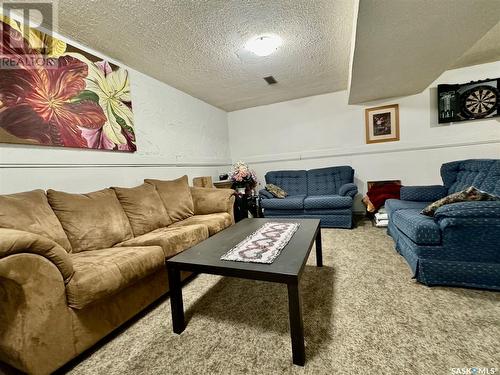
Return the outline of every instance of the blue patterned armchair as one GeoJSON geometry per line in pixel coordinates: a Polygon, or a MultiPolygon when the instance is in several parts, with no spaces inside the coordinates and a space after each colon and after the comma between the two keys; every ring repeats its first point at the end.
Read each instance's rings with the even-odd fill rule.
{"type": "Polygon", "coordinates": [[[443,206],[438,209],[433,217],[424,216],[419,212],[429,204],[445,196],[472,186],[495,195],[500,195],[500,160],[486,159],[473,159],[451,162],[442,165],[441,170],[443,185],[406,187],[401,188],[401,200],[387,200],[385,206],[389,215],[388,233],[393,237],[397,251],[406,259],[416,279],[427,285],[446,285],[500,290],[500,201],[483,201],[456,203],[443,206]]]}
{"type": "Polygon", "coordinates": [[[289,170],[268,172],[265,176],[266,183],[270,183],[279,186],[287,192],[288,196],[283,199],[276,198],[270,193],[264,189],[259,192],[265,217],[287,217],[320,218],[322,227],[352,228],[352,214],[353,198],[357,193],[357,187],[353,182],[354,170],[348,166],[333,167],[309,170],[289,170]]]}

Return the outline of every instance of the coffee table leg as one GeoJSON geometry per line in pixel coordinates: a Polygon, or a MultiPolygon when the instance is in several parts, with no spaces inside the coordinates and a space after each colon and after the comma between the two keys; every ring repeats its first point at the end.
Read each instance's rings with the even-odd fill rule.
{"type": "Polygon", "coordinates": [[[322,245],[321,232],[321,228],[318,228],[318,232],[317,233],[315,242],[316,244],[316,255],[317,265],[318,267],[322,267],[323,266],[322,253],[322,245]]]}
{"type": "Polygon", "coordinates": [[[297,282],[287,284],[288,290],[289,312],[290,328],[292,348],[293,363],[300,366],[304,366],[305,360],[305,348],[304,341],[303,324],[301,302],[298,285],[298,279],[297,282]]]}
{"type": "Polygon", "coordinates": [[[182,293],[182,289],[180,275],[180,271],[174,267],[168,266],[167,269],[168,272],[169,288],[171,307],[173,329],[174,333],[178,334],[182,333],[185,327],[182,293]]]}

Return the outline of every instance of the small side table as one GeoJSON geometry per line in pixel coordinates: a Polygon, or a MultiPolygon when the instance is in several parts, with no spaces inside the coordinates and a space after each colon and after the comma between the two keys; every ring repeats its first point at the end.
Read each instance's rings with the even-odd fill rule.
{"type": "Polygon", "coordinates": [[[258,195],[248,196],[248,210],[254,219],[255,218],[262,218],[264,217],[261,205],[261,200],[259,196],[258,195]]]}
{"type": "Polygon", "coordinates": [[[234,214],[235,222],[238,222],[249,217],[249,212],[253,218],[262,218],[263,216],[262,210],[260,206],[260,200],[259,196],[255,195],[255,196],[245,194],[235,193],[234,214]]]}
{"type": "Polygon", "coordinates": [[[231,189],[232,187],[233,182],[230,180],[226,180],[222,181],[219,181],[213,182],[213,184],[216,188],[227,189],[231,189]]]}
{"type": "Polygon", "coordinates": [[[248,218],[248,202],[247,195],[245,194],[234,193],[235,197],[234,208],[234,214],[235,222],[238,222],[244,219],[248,218]]]}

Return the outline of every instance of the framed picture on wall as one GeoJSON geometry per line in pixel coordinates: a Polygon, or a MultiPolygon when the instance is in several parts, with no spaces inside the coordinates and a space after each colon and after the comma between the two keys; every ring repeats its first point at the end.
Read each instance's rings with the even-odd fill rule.
{"type": "Polygon", "coordinates": [[[366,142],[367,143],[374,143],[395,141],[399,141],[399,106],[397,104],[383,106],[370,108],[365,109],[366,142]]]}

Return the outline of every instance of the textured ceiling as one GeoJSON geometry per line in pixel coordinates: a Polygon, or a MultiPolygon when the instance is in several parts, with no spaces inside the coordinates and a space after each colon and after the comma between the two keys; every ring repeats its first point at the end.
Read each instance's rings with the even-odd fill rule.
{"type": "Polygon", "coordinates": [[[462,58],[461,66],[470,65],[476,42],[481,56],[473,62],[476,64],[492,57],[492,50],[498,51],[498,38],[494,44],[497,33],[484,41],[481,38],[500,21],[500,1],[484,0],[398,0],[360,0],[357,15],[355,39],[350,76],[349,103],[354,104],[385,98],[406,96],[421,92],[439,76],[462,58]]]}
{"type": "Polygon", "coordinates": [[[489,31],[472,47],[460,58],[453,64],[452,68],[457,68],[496,61],[500,61],[500,21],[489,31]]]}
{"type": "Polygon", "coordinates": [[[347,86],[354,3],[350,0],[193,0],[101,0],[97,1],[59,0],[59,33],[64,35],[209,103],[228,111],[345,89],[347,86]],[[246,41],[254,37],[272,32],[283,38],[284,43],[277,52],[267,57],[256,57],[242,49],[246,41]],[[270,87],[262,78],[272,74],[279,83],[270,87]]]}
{"type": "Polygon", "coordinates": [[[352,30],[359,1],[359,10],[351,70],[350,103],[357,103],[389,97],[413,94],[422,90],[446,69],[500,60],[500,22],[488,32],[500,15],[500,0],[217,0],[59,0],[59,32],[64,35],[209,103],[228,111],[346,89],[348,83],[352,30]],[[285,41],[277,52],[267,57],[258,57],[242,48],[248,40],[263,34],[278,34],[285,41]],[[272,74],[279,82],[270,87],[262,78],[272,74]]]}

